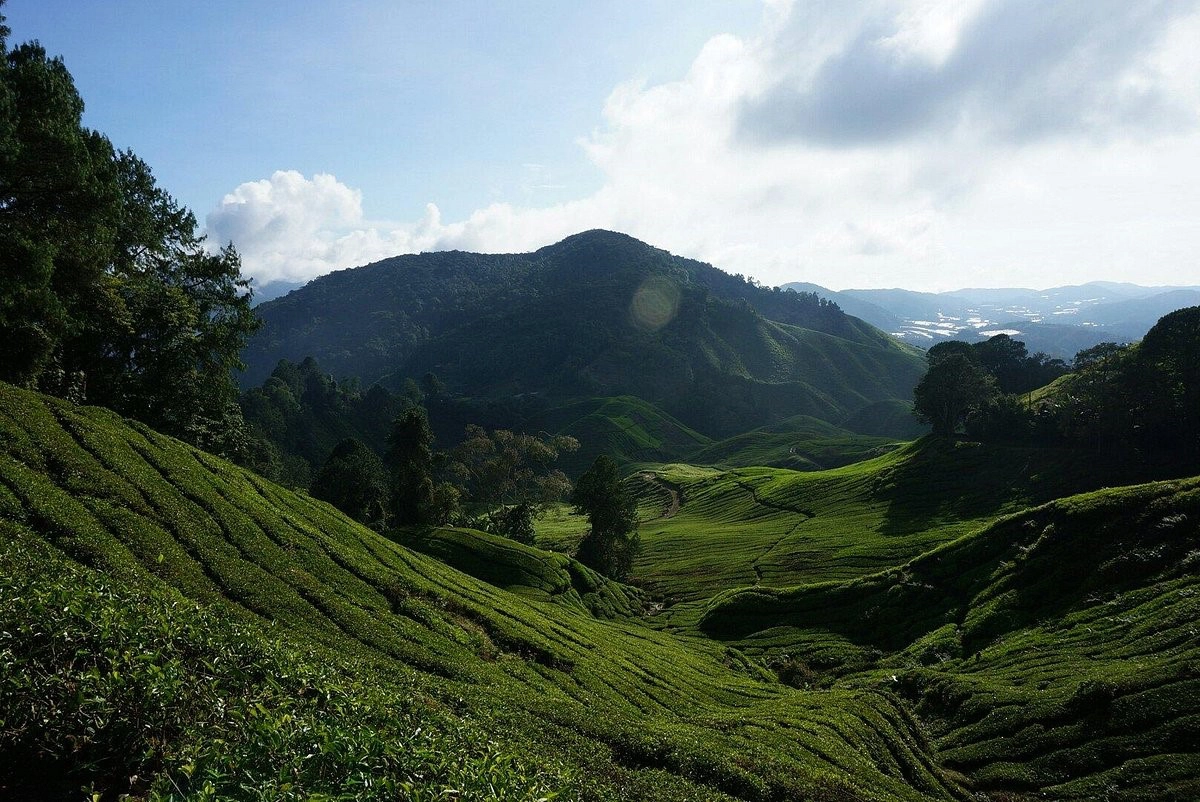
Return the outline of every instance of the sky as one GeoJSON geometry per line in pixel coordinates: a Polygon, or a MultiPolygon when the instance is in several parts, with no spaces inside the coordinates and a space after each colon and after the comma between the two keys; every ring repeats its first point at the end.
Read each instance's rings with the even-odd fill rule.
{"type": "Polygon", "coordinates": [[[1099,280],[1200,286],[1200,0],[588,0],[405,0],[290,0],[8,0],[3,9],[15,42],[37,39],[51,54],[62,56],[86,104],[85,123],[149,162],[160,184],[194,212],[215,245],[233,241],[257,286],[296,281],[403,253],[450,249],[492,252],[530,251],[586,229],[606,227],[771,285],[806,280],[832,289],[894,287],[934,291],[968,287],[1045,287],[1099,280]]]}

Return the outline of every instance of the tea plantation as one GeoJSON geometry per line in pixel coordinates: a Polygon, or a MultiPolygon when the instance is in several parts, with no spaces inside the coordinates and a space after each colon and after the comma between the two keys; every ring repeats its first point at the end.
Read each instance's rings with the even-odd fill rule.
{"type": "MultiPolygon", "coordinates": [[[[569,558],[465,529],[411,530],[386,539],[317,501],[98,408],[81,408],[0,384],[0,797],[68,799],[613,799],[695,800],[1184,799],[1200,796],[1200,579],[1200,480],[1184,480],[1066,496],[1104,480],[1064,451],[974,447],[926,439],[862,463],[822,472],[659,466],[643,477],[642,542],[632,588],[604,579],[569,558]]],[[[540,533],[543,545],[567,545],[577,523],[563,515],[540,533]]]]}

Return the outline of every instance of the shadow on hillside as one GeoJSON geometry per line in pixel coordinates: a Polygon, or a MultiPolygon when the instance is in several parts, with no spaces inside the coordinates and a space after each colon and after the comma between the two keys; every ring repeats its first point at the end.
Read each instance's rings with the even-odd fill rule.
{"type": "Polygon", "coordinates": [[[880,534],[899,536],[921,531],[934,526],[993,517],[1063,496],[1097,488],[1113,478],[1115,473],[1084,454],[1063,449],[996,445],[927,435],[914,443],[907,458],[880,472],[873,480],[872,496],[888,504],[880,534]]]}

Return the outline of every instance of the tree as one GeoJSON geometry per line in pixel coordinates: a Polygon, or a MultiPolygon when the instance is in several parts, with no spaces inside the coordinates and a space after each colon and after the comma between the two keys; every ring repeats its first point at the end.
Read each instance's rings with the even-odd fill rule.
{"type": "Polygon", "coordinates": [[[578,511],[589,516],[590,530],[581,543],[576,556],[581,562],[599,572],[616,579],[625,579],[628,575],[640,544],[637,528],[636,504],[622,484],[616,463],[608,456],[602,454],[578,480],[572,494],[572,501],[578,511]]]}
{"type": "Polygon", "coordinates": [[[970,347],[965,344],[967,351],[957,348],[940,348],[950,343],[943,343],[929,350],[930,366],[914,390],[914,411],[919,419],[932,425],[934,435],[952,436],[964,421],[970,410],[992,398],[996,393],[995,382],[971,356],[970,347]]]}
{"type": "Polygon", "coordinates": [[[0,292],[0,379],[108,407],[198,445],[230,453],[245,439],[230,432],[242,427],[231,370],[241,365],[237,357],[257,324],[236,252],[230,247],[210,253],[192,215],[156,184],[149,167],[132,153],[115,151],[106,137],[82,126],[83,103],[63,62],[33,43],[7,49],[7,28],[0,31],[0,292]]]}
{"type": "Polygon", "coordinates": [[[488,432],[478,425],[467,425],[465,439],[453,452],[454,468],[463,480],[470,497],[486,516],[487,530],[526,543],[533,544],[533,519],[548,503],[562,499],[572,487],[565,473],[552,467],[561,452],[577,450],[579,442],[570,436],[540,437],[504,430],[488,432]]]}
{"type": "Polygon", "coordinates": [[[1147,333],[1134,352],[1131,368],[1134,373],[1126,382],[1137,387],[1144,433],[1155,447],[1179,451],[1193,460],[1200,459],[1200,306],[1178,310],[1162,317],[1147,333]]]}
{"type": "Polygon", "coordinates": [[[388,449],[386,460],[391,472],[391,500],[393,523],[400,526],[434,523],[433,506],[435,491],[433,479],[433,436],[424,407],[410,405],[394,419],[388,439],[388,449]]]}
{"type": "Polygon", "coordinates": [[[1006,334],[997,334],[984,341],[972,344],[980,365],[995,378],[1000,391],[1006,393],[1017,393],[1032,389],[1025,386],[1025,374],[1029,357],[1025,343],[1014,339],[1006,334]]]}
{"type": "Polygon", "coordinates": [[[382,527],[386,522],[388,502],[387,472],[380,458],[357,438],[347,438],[336,446],[322,467],[312,485],[310,492],[313,497],[329,502],[352,518],[364,524],[382,527]]]}

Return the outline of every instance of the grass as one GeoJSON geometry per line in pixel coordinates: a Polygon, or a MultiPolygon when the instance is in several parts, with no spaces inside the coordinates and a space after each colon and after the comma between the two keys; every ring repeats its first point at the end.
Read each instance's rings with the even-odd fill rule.
{"type": "MultiPolygon", "coordinates": [[[[498,757],[482,751],[479,761],[519,759],[511,798],[551,784],[568,799],[944,799],[958,796],[957,784],[939,768],[915,722],[891,696],[867,689],[799,691],[783,685],[759,664],[720,644],[661,633],[620,612],[609,621],[561,600],[504,590],[357,525],[324,503],[287,491],[232,465],[96,409],[81,409],[5,386],[0,391],[0,515],[10,535],[115,590],[118,608],[141,605],[130,598],[173,599],[229,622],[250,650],[227,658],[239,664],[259,662],[258,651],[276,643],[314,668],[331,660],[370,687],[377,681],[463,720],[487,741],[506,744],[498,757]]],[[[19,731],[20,743],[2,742],[5,758],[39,752],[43,765],[74,765],[71,781],[109,795],[120,792],[125,746],[100,743],[97,760],[76,764],[70,744],[88,729],[55,730],[55,696],[21,695],[34,714],[19,731]]],[[[247,788],[277,788],[297,758],[285,747],[278,758],[248,741],[226,761],[247,788]]],[[[272,676],[216,688],[204,704],[232,706],[235,697],[263,698],[257,685],[272,676]]],[[[185,754],[188,742],[204,741],[210,731],[199,725],[181,735],[167,734],[155,749],[185,754]]],[[[326,723],[336,734],[376,720],[356,705],[326,723]]],[[[156,788],[176,776],[165,762],[137,767],[156,788]]],[[[74,670],[68,653],[51,648],[42,675],[74,670]]],[[[528,560],[571,571],[561,558],[522,551],[510,560],[516,565],[528,560]]],[[[421,720],[446,744],[455,727],[433,716],[421,720]]],[[[36,658],[24,641],[8,649],[21,666],[36,658]]],[[[435,538],[457,549],[468,534],[448,529],[435,538]]],[[[445,793],[432,773],[413,794],[445,793]]],[[[78,615],[64,627],[71,643],[88,624],[78,615]]],[[[382,698],[362,703],[375,712],[389,708],[387,687],[382,698]]],[[[11,604],[16,626],[37,623],[11,604]]],[[[379,748],[399,749],[386,729],[379,748]]],[[[8,721],[14,709],[7,700],[1,715],[8,721]]],[[[11,788],[32,778],[8,777],[11,788]]],[[[168,609],[162,627],[176,626],[168,609]]]]}
{"type": "Polygon", "coordinates": [[[557,465],[574,477],[585,471],[599,454],[607,454],[622,463],[671,461],[678,458],[711,441],[708,437],[695,431],[652,404],[634,396],[598,397],[575,401],[553,408],[524,423],[525,431],[543,431],[574,436],[581,442],[581,448],[578,452],[561,455],[557,465]]]}
{"type": "Polygon", "coordinates": [[[818,470],[839,467],[881,455],[900,446],[900,442],[888,437],[856,434],[815,418],[796,416],[780,423],[766,426],[707,445],[686,455],[686,462],[727,468],[751,466],[781,467],[797,470],[818,470]]]}

